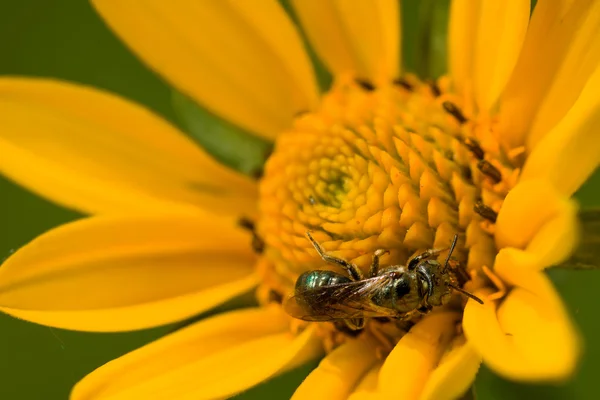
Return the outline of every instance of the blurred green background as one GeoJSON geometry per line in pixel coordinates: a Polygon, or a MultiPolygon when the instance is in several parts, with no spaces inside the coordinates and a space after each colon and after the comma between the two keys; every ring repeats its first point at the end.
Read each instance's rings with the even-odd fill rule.
{"type": "MultiPolygon", "coordinates": [[[[171,90],[134,58],[106,28],[86,2],[79,0],[22,0],[17,1],[0,1],[0,74],[54,77],[88,84],[115,92],[146,105],[168,119],[177,122],[171,104],[171,90]]],[[[96,334],[71,332],[34,325],[0,314],[0,399],[66,399],[73,384],[96,367],[167,332],[171,327],[123,334],[96,334]]],[[[551,399],[567,398],[586,399],[600,399],[600,385],[597,377],[600,373],[600,320],[596,293],[600,284],[600,273],[596,271],[560,271],[549,272],[585,338],[586,350],[580,371],[574,381],[562,386],[530,386],[503,381],[483,366],[476,382],[477,395],[479,399],[528,398],[537,397],[551,399]]],[[[55,206],[0,178],[0,261],[37,235],[59,224],[80,217],[75,213],[55,206]]],[[[416,42],[430,41],[430,48],[437,51],[429,59],[439,60],[440,40],[417,28],[417,21],[427,19],[435,21],[436,29],[443,31],[445,24],[437,22],[445,17],[445,11],[417,10],[417,1],[406,0],[403,18],[405,24],[404,49],[408,65],[413,68],[423,68],[419,54],[425,49],[416,42]]],[[[239,397],[245,399],[288,398],[315,363],[277,378],[239,397]]],[[[597,173],[577,195],[583,204],[589,206],[600,205],[600,177],[597,173]]],[[[435,74],[444,69],[439,61],[430,72],[435,74]]]]}

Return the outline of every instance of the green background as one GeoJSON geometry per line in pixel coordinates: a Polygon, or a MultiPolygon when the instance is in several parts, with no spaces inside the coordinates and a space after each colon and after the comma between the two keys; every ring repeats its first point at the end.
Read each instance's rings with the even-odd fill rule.
{"type": "MultiPolygon", "coordinates": [[[[113,91],[146,105],[168,119],[177,122],[171,105],[171,90],[132,56],[106,28],[86,2],[79,0],[22,0],[18,2],[3,0],[0,4],[0,74],[54,77],[88,84],[113,91]]],[[[0,314],[0,399],[65,399],[74,383],[98,366],[162,335],[172,328],[166,327],[146,331],[116,334],[97,334],[63,331],[16,320],[0,314]]],[[[567,398],[590,399],[600,398],[600,385],[598,379],[600,371],[600,324],[597,293],[600,282],[600,274],[596,271],[561,271],[550,273],[585,338],[586,351],[579,373],[571,383],[561,386],[530,386],[503,381],[483,366],[476,382],[478,398],[487,399],[544,397],[550,399],[567,398]]],[[[0,178],[0,261],[39,234],[61,223],[78,218],[77,214],[51,204],[0,178]]],[[[408,0],[403,18],[405,25],[404,51],[410,67],[420,68],[419,51],[424,49],[416,43],[433,40],[431,48],[439,51],[439,38],[432,38],[417,28],[416,20],[440,21],[439,11],[418,11],[415,6],[418,2],[408,0]]],[[[245,399],[288,398],[315,363],[277,378],[239,397],[245,399]]],[[[590,206],[599,204],[600,176],[596,176],[578,194],[582,204],[590,206]]],[[[437,74],[444,66],[438,62],[432,72],[437,74]]],[[[435,23],[436,29],[443,31],[443,24],[435,23]]],[[[430,59],[441,59],[436,52],[430,59]]]]}

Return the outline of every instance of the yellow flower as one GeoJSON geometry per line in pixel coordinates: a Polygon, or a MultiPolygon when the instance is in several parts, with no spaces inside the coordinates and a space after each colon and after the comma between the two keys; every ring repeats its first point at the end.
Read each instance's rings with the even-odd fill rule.
{"type": "Polygon", "coordinates": [[[485,2],[454,0],[451,11],[449,76],[429,85],[399,70],[399,4],[395,1],[296,0],[292,6],[312,46],[336,78],[329,93],[319,96],[312,68],[295,26],[277,2],[265,0],[185,2],[97,0],[94,5],[117,35],[172,85],[214,113],[276,143],[259,183],[221,166],[168,123],[138,105],[99,90],[58,81],[7,77],[0,79],[0,167],[3,174],[44,197],[92,215],[43,234],[10,257],[0,269],[0,310],[16,317],[51,326],[86,331],[120,331],[146,328],[189,318],[256,287],[260,307],[232,311],[205,319],[102,366],[75,386],[72,399],[221,398],[231,396],[320,355],[328,354],[297,390],[294,398],[454,398],[470,388],[482,360],[499,374],[517,380],[562,380],[574,373],[580,349],[579,338],[543,269],[567,258],[577,242],[576,207],[570,197],[596,167],[600,158],[600,97],[600,2],[540,0],[530,21],[529,1],[485,2]],[[280,304],[302,272],[325,267],[304,234],[310,229],[328,253],[354,263],[365,272],[376,249],[387,249],[382,265],[404,264],[422,250],[448,246],[454,234],[460,235],[455,257],[465,274],[459,284],[484,300],[483,306],[456,294],[451,303],[402,324],[371,320],[357,338],[329,323],[303,323],[283,313],[280,304]],[[238,226],[241,216],[254,219],[264,252],[252,252],[249,235],[238,226]]]}

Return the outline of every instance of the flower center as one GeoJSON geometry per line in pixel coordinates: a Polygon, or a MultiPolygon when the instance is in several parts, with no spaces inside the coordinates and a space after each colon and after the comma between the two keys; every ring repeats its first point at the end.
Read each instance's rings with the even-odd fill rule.
{"type": "Polygon", "coordinates": [[[307,230],[327,253],[357,265],[366,276],[375,251],[382,249],[388,252],[381,259],[381,265],[405,265],[410,258],[427,249],[449,247],[454,236],[458,235],[457,247],[452,256],[471,277],[484,266],[492,266],[495,255],[494,226],[497,213],[508,191],[514,184],[518,170],[500,147],[493,133],[494,120],[472,120],[464,112],[459,98],[448,92],[444,78],[437,84],[426,84],[410,75],[389,85],[375,88],[368,82],[350,80],[339,82],[323,98],[319,110],[297,116],[293,128],[278,137],[273,154],[268,160],[260,186],[260,216],[256,229],[265,244],[260,270],[264,280],[263,292],[280,299],[292,292],[298,276],[307,271],[321,269],[336,270],[336,266],[326,265],[307,238],[307,230]]]}

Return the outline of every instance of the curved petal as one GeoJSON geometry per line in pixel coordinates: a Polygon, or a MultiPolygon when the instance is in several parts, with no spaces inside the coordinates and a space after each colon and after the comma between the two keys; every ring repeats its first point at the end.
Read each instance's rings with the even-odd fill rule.
{"type": "Polygon", "coordinates": [[[249,238],[230,220],[202,214],[173,214],[167,215],[119,217],[93,217],[61,226],[40,236],[11,256],[0,269],[0,311],[37,323],[69,329],[96,331],[115,331],[145,328],[177,321],[202,312],[252,288],[256,283],[253,265],[254,257],[249,245],[249,238]]]}
{"type": "Polygon", "coordinates": [[[438,366],[434,369],[426,383],[419,399],[426,400],[458,399],[467,392],[474,382],[478,371],[482,361],[481,357],[474,347],[465,340],[464,336],[460,336],[455,339],[453,344],[443,357],[438,366]]]}
{"type": "Polygon", "coordinates": [[[387,398],[385,396],[375,392],[362,391],[351,394],[348,398],[348,400],[386,400],[387,398]]]}
{"type": "Polygon", "coordinates": [[[302,364],[320,353],[320,342],[309,328],[295,338],[289,332],[289,318],[276,308],[259,308],[236,311],[209,318],[165,337],[119,358],[97,369],[77,384],[71,395],[71,400],[128,399],[214,399],[228,397],[247,389],[278,373],[302,364]]]}
{"type": "Polygon", "coordinates": [[[521,175],[520,180],[540,178],[549,180],[563,193],[568,196],[572,195],[594,171],[600,163],[600,97],[598,93],[600,86],[600,66],[598,66],[579,97],[575,103],[562,120],[536,144],[526,162],[521,175]]]}
{"type": "Polygon", "coordinates": [[[480,111],[487,112],[494,105],[506,83],[514,67],[526,33],[530,12],[530,0],[505,1],[501,2],[459,0],[452,2],[449,32],[449,63],[451,75],[457,92],[467,98],[472,95],[480,111]]]}
{"type": "Polygon", "coordinates": [[[478,23],[480,1],[466,0],[453,0],[451,3],[449,23],[448,40],[449,69],[455,91],[464,97],[467,103],[472,102],[475,52],[475,41],[478,23]]]}
{"type": "Polygon", "coordinates": [[[358,400],[375,399],[382,396],[377,394],[378,377],[381,369],[382,363],[381,361],[375,363],[367,373],[363,375],[360,381],[352,393],[348,398],[348,400],[358,400]]]}
{"type": "Polygon", "coordinates": [[[506,84],[515,65],[522,46],[529,21],[530,11],[530,0],[509,0],[507,1],[481,1],[479,8],[479,15],[476,35],[471,40],[476,40],[473,71],[474,75],[474,94],[477,106],[481,112],[489,111],[495,104],[501,92],[506,84]]]}
{"type": "MultiPolygon", "coordinates": [[[[499,256],[496,261],[495,272],[508,283],[515,286],[498,308],[497,302],[487,301],[481,305],[472,300],[468,300],[463,319],[463,326],[466,337],[482,356],[485,363],[497,373],[511,379],[522,381],[557,381],[569,378],[574,372],[580,353],[580,342],[579,337],[558,295],[547,278],[541,273],[513,265],[499,256]]],[[[485,297],[486,293],[482,292],[477,295],[485,297]]]]}
{"type": "MultiPolygon", "coordinates": [[[[600,3],[592,1],[590,5],[581,12],[581,19],[578,23],[575,34],[568,45],[568,53],[564,55],[561,66],[556,72],[552,80],[551,85],[547,90],[537,111],[527,140],[528,148],[532,149],[561,119],[567,112],[578,98],[582,90],[587,83],[594,70],[597,70],[600,63],[600,3]]],[[[596,93],[599,86],[595,86],[596,93]]]]}
{"type": "Polygon", "coordinates": [[[426,386],[428,380],[438,364],[448,346],[456,334],[456,325],[461,316],[452,312],[442,312],[429,315],[414,326],[398,343],[386,359],[380,371],[378,391],[387,398],[413,399],[419,397],[426,386]],[[398,377],[400,371],[407,371],[409,365],[409,376],[399,384],[398,377]]]}
{"type": "Polygon", "coordinates": [[[510,149],[526,144],[530,150],[565,114],[575,101],[600,60],[600,2],[585,0],[540,0],[536,5],[520,56],[502,98],[499,133],[510,149]]]}
{"type": "Polygon", "coordinates": [[[350,73],[359,78],[369,80],[376,83],[390,81],[398,76],[400,64],[400,12],[397,0],[347,1],[343,0],[292,0],[293,5],[310,41],[319,56],[334,74],[339,75],[350,73]]]}
{"type": "Polygon", "coordinates": [[[530,180],[518,183],[508,194],[498,215],[495,235],[497,248],[511,248],[512,254],[522,259],[521,265],[526,265],[531,268],[540,269],[562,262],[570,255],[577,245],[579,237],[579,228],[576,203],[558,192],[550,183],[540,180],[530,180]]]}
{"type": "Polygon", "coordinates": [[[149,0],[140,1],[94,0],[93,4],[104,20],[129,47],[152,68],[162,75],[181,91],[218,115],[248,130],[267,137],[273,137],[282,130],[289,127],[294,116],[299,112],[315,107],[318,100],[318,92],[309,58],[305,52],[299,35],[283,9],[275,0],[240,1],[228,0],[215,1],[207,0],[198,2],[149,0]]]}
{"type": "Polygon", "coordinates": [[[199,205],[214,210],[226,212],[249,212],[255,207],[256,187],[251,180],[221,166],[197,147],[179,131],[146,109],[114,95],[84,86],[46,79],[12,78],[0,78],[0,154],[0,173],[41,195],[66,206],[90,213],[127,213],[151,210],[191,209],[199,205]]]}
{"type": "Polygon", "coordinates": [[[346,400],[358,383],[361,378],[368,372],[370,367],[377,361],[376,356],[375,346],[368,341],[359,339],[348,342],[340,346],[324,358],[316,369],[312,371],[294,393],[292,400],[311,400],[319,398],[325,398],[333,400],[346,400]]]}

